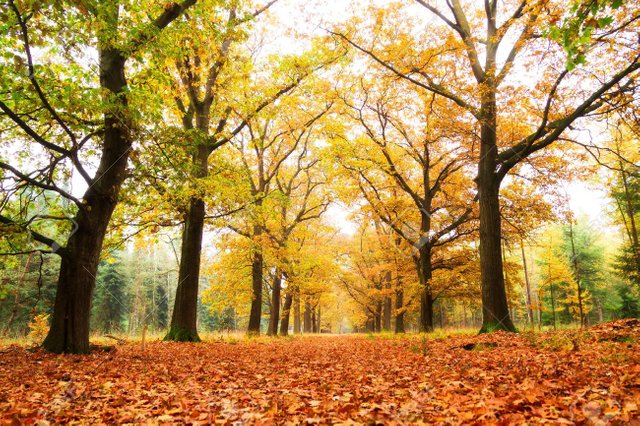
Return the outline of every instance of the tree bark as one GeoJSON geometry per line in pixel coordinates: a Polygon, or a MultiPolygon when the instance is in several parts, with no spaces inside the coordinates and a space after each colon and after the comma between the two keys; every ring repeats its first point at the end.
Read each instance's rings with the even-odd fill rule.
{"type": "Polygon", "coordinates": [[[267,333],[269,336],[273,336],[277,335],[278,331],[278,325],[280,317],[281,288],[282,277],[281,272],[277,267],[276,269],[272,288],[271,307],[269,325],[267,333]]]}
{"type": "Polygon", "coordinates": [[[397,288],[395,296],[395,307],[396,311],[395,318],[395,333],[405,333],[404,320],[404,312],[403,295],[403,291],[401,288],[397,288]]]}
{"type": "Polygon", "coordinates": [[[492,76],[488,76],[486,84],[482,87],[485,92],[482,97],[481,144],[477,181],[479,201],[480,221],[480,249],[481,283],[483,314],[483,322],[480,333],[502,330],[515,331],[509,312],[506,295],[501,248],[501,221],[499,205],[500,178],[496,175],[497,157],[497,119],[495,89],[495,83],[492,76]]]}
{"type": "MultiPolygon", "coordinates": [[[[203,232],[204,232],[205,202],[201,197],[196,196],[190,200],[182,236],[181,255],[174,308],[169,331],[163,340],[182,341],[200,341],[197,331],[197,311],[203,232]]],[[[194,174],[197,179],[205,178],[208,174],[208,159],[211,151],[207,145],[199,143],[192,157],[192,163],[195,170],[194,174]]],[[[200,104],[195,108],[196,122],[196,127],[199,132],[205,135],[209,133],[210,109],[208,105],[200,104]]],[[[191,125],[189,120],[185,117],[184,122],[185,129],[189,130],[191,125]]]]}
{"type": "Polygon", "coordinates": [[[419,248],[419,253],[417,269],[419,281],[421,285],[419,329],[422,332],[429,332],[433,331],[433,303],[434,301],[431,286],[432,271],[431,256],[431,249],[427,244],[419,248]]]}
{"type": "Polygon", "coordinates": [[[300,334],[301,332],[301,314],[300,297],[300,293],[298,289],[295,290],[294,299],[294,334],[300,334]]]}
{"type": "Polygon", "coordinates": [[[311,330],[309,330],[313,333],[317,333],[318,332],[317,327],[316,308],[314,306],[311,310],[310,314],[310,318],[311,324],[310,323],[311,330]]]}
{"type": "Polygon", "coordinates": [[[178,276],[179,278],[172,318],[169,331],[163,340],[184,341],[200,341],[197,331],[197,303],[199,282],[200,260],[205,211],[204,201],[200,199],[192,199],[190,204],[183,231],[180,263],[178,276]]]}
{"type": "Polygon", "coordinates": [[[311,320],[311,307],[308,301],[305,301],[305,306],[303,322],[304,322],[303,327],[304,334],[305,333],[309,333],[312,331],[311,320]]]}
{"type": "MultiPolygon", "coordinates": [[[[262,307],[263,267],[263,254],[260,247],[255,247],[254,250],[252,262],[252,296],[250,315],[248,329],[248,334],[256,335],[260,335],[260,330],[262,307]]],[[[254,236],[260,236],[260,229],[254,231],[254,236]]]]}
{"type": "MultiPolygon", "coordinates": [[[[391,331],[392,302],[391,297],[388,293],[384,298],[383,303],[383,318],[382,323],[383,321],[382,327],[384,331],[391,331]]],[[[387,271],[385,275],[385,288],[388,292],[391,288],[391,271],[387,271]]]]}
{"type": "Polygon", "coordinates": [[[280,324],[280,336],[286,336],[288,335],[290,315],[291,308],[293,301],[293,295],[289,291],[285,296],[285,300],[283,308],[281,321],[280,324]]]}
{"type": "Polygon", "coordinates": [[[131,146],[130,124],[127,120],[125,112],[128,106],[124,69],[126,58],[116,49],[102,47],[99,51],[101,87],[110,93],[109,100],[117,105],[104,114],[104,123],[103,150],[97,172],[93,180],[94,184],[87,189],[83,197],[85,204],[77,212],[73,221],[74,228],[64,248],[59,248],[58,253],[62,256],[57,289],[50,329],[43,343],[44,349],[56,353],[89,353],[90,310],[100,254],[107,227],[116,205],[119,192],[126,177],[126,167],[131,146]]]}

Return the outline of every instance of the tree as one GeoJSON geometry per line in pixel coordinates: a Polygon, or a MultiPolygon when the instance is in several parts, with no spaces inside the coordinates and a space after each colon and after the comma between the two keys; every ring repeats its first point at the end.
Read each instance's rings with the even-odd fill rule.
{"type": "MultiPolygon", "coordinates": [[[[538,289],[539,292],[547,291],[552,317],[552,323],[555,330],[557,324],[557,312],[562,308],[559,308],[559,298],[560,288],[567,296],[566,302],[570,303],[577,287],[571,269],[568,259],[558,250],[560,237],[552,229],[549,234],[548,245],[544,246],[544,251],[539,262],[541,272],[542,282],[538,289]]],[[[544,295],[540,294],[538,298],[542,299],[544,295]]]]}
{"type": "Polygon", "coordinates": [[[415,264],[412,259],[391,248],[393,241],[399,239],[389,227],[385,229],[375,214],[373,219],[365,216],[358,233],[340,251],[340,257],[336,260],[341,268],[339,279],[341,287],[359,308],[360,315],[352,320],[357,325],[370,332],[378,332],[391,329],[390,318],[395,313],[395,331],[402,334],[405,328],[404,317],[406,312],[415,305],[414,300],[420,297],[422,287],[415,277],[415,264]],[[391,303],[395,297],[395,303],[391,303]]]}
{"type": "Polygon", "coordinates": [[[4,336],[15,335],[24,335],[30,320],[41,314],[50,314],[55,296],[55,286],[59,264],[59,259],[55,256],[35,252],[24,255],[4,257],[0,260],[0,307],[0,322],[4,325],[0,329],[0,335],[4,336]]]}
{"type": "Polygon", "coordinates": [[[41,153],[43,161],[36,165],[27,161],[15,166],[1,160],[0,168],[17,182],[9,191],[15,194],[23,192],[25,187],[33,191],[50,191],[69,201],[73,216],[51,215],[39,219],[70,222],[70,231],[64,245],[34,230],[32,226],[35,216],[12,218],[2,214],[0,222],[23,227],[37,243],[62,257],[51,326],[43,346],[51,352],[84,353],[89,352],[89,323],[91,302],[102,243],[122,185],[126,177],[126,166],[135,136],[136,121],[128,106],[132,95],[127,80],[127,62],[154,39],[156,35],[193,5],[197,0],[186,0],[180,4],[172,2],[148,5],[152,20],[140,22],[118,2],[91,4],[34,3],[19,7],[14,1],[9,1],[8,28],[9,35],[2,43],[3,54],[16,51],[14,67],[3,65],[2,88],[3,96],[0,102],[3,123],[12,123],[13,134],[36,152],[41,153]],[[97,45],[99,82],[95,81],[81,54],[74,53],[97,45]],[[75,196],[64,187],[71,170],[80,176],[87,188],[81,196],[75,196]],[[35,54],[34,48],[65,60],[62,68],[44,63],[39,65],[40,54],[35,54]],[[82,22],[80,32],[65,26],[67,21],[82,22]],[[94,167],[96,171],[92,178],[87,170],[94,167]],[[67,75],[75,76],[71,82],[67,75]]]}
{"type": "Polygon", "coordinates": [[[636,148],[640,127],[638,121],[631,107],[631,114],[624,114],[620,117],[616,131],[613,136],[611,152],[607,162],[613,171],[613,175],[610,180],[610,194],[617,212],[616,220],[622,227],[625,238],[625,243],[619,256],[617,268],[626,277],[640,286],[640,170],[638,154],[636,148]]]}
{"type": "Polygon", "coordinates": [[[347,110],[343,113],[355,124],[348,130],[356,135],[355,139],[335,143],[334,156],[352,181],[356,182],[357,189],[368,204],[373,214],[391,230],[409,250],[406,254],[414,260],[416,272],[422,288],[420,299],[420,329],[427,332],[433,330],[433,305],[437,297],[431,281],[436,270],[453,266],[442,256],[439,263],[434,261],[434,254],[473,232],[471,194],[459,189],[471,185],[471,178],[464,172],[470,161],[459,152],[468,150],[467,143],[470,130],[447,112],[445,106],[435,95],[425,95],[405,88],[405,82],[394,82],[392,78],[374,76],[348,87],[342,97],[347,110]],[[418,99],[414,104],[407,99],[418,99]]]}
{"type": "MultiPolygon", "coordinates": [[[[447,12],[425,0],[415,1],[442,25],[428,25],[430,34],[421,37],[398,30],[397,23],[412,18],[394,13],[395,9],[374,11],[375,21],[366,34],[375,33],[376,37],[362,37],[354,30],[336,30],[331,33],[349,45],[372,58],[381,66],[397,77],[448,100],[475,121],[479,129],[476,178],[480,212],[480,257],[482,276],[483,323],[481,333],[498,329],[515,330],[508,311],[502,261],[500,203],[500,187],[506,176],[515,172],[529,157],[569,139],[567,132],[580,118],[616,108],[626,93],[634,89],[634,76],[640,67],[640,58],[636,49],[638,8],[633,3],[616,11],[607,22],[611,26],[595,25],[588,33],[588,42],[582,45],[586,67],[566,67],[565,51],[545,45],[539,34],[565,13],[572,13],[565,6],[544,1],[535,2],[523,1],[503,5],[494,0],[487,0],[471,12],[458,0],[446,1],[447,12]],[[526,85],[512,81],[510,77],[515,69],[531,72],[531,83],[526,85]],[[522,91],[535,99],[525,104],[520,102],[522,91]],[[525,123],[517,128],[508,128],[506,123],[525,123]],[[499,47],[508,52],[505,56],[498,56],[499,47]]],[[[425,26],[422,22],[408,27],[425,26]]]]}
{"type": "Polygon", "coordinates": [[[118,332],[122,331],[123,324],[126,308],[124,304],[126,302],[125,291],[126,282],[120,270],[120,265],[118,260],[102,262],[98,271],[97,284],[95,299],[93,306],[93,319],[94,327],[104,333],[118,332]]]}
{"type": "MultiPolygon", "coordinates": [[[[206,214],[206,188],[212,154],[241,133],[252,119],[264,109],[292,91],[306,78],[336,58],[322,49],[315,49],[314,53],[280,58],[267,66],[255,61],[255,56],[246,42],[251,22],[269,8],[275,0],[253,9],[253,3],[232,1],[221,4],[205,4],[198,14],[185,19],[183,26],[175,28],[177,41],[169,39],[167,44],[172,43],[167,61],[173,65],[169,75],[173,78],[175,114],[181,124],[190,157],[190,169],[187,174],[189,196],[186,205],[181,207],[184,223],[176,301],[167,340],[199,341],[196,328],[198,288],[202,239],[206,214]],[[225,15],[226,19],[213,29],[208,22],[211,16],[225,15]],[[191,33],[193,27],[209,29],[191,33]]],[[[158,64],[164,69],[164,61],[158,64]]]]}
{"type": "MultiPolygon", "coordinates": [[[[243,182],[252,206],[244,210],[247,215],[236,215],[240,222],[231,221],[226,225],[235,232],[251,240],[253,245],[252,258],[252,286],[253,292],[251,313],[248,328],[249,334],[259,334],[262,311],[262,293],[264,273],[264,252],[267,245],[273,243],[281,249],[286,247],[291,234],[299,223],[316,218],[326,209],[326,201],[313,199],[314,192],[322,183],[311,178],[309,171],[319,160],[307,157],[312,148],[310,140],[315,134],[318,123],[328,111],[330,105],[320,107],[305,105],[300,97],[286,99],[277,109],[271,109],[247,122],[246,132],[240,133],[231,143],[236,150],[242,167],[243,182]],[[301,191],[302,200],[292,217],[285,204],[293,201],[294,185],[297,192],[301,191]],[[294,164],[288,178],[281,173],[288,163],[294,164]],[[273,198],[277,204],[280,197],[283,201],[280,205],[269,203],[273,198]],[[268,226],[275,219],[271,219],[276,210],[275,226],[268,226]]],[[[280,310],[280,288],[283,270],[283,266],[277,262],[273,289],[275,293],[271,308],[273,312],[269,330],[269,334],[276,334],[280,310]]]]}

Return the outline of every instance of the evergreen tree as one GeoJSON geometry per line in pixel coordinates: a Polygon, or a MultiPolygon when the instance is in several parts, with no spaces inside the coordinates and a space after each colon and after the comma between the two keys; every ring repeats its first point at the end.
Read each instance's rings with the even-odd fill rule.
{"type": "Polygon", "coordinates": [[[126,312],[125,279],[120,269],[120,261],[114,262],[101,262],[97,279],[97,283],[93,311],[93,328],[104,333],[121,332],[123,328],[123,322],[126,312]]]}

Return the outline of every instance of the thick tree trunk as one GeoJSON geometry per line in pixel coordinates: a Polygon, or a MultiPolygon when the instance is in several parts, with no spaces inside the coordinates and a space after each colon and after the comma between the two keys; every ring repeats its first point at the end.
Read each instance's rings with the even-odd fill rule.
{"type": "Polygon", "coordinates": [[[490,76],[488,83],[482,87],[485,91],[482,101],[481,143],[477,182],[479,199],[480,221],[480,258],[483,313],[483,324],[480,333],[500,330],[515,331],[509,312],[506,295],[501,248],[501,220],[499,206],[499,200],[500,178],[496,175],[497,155],[496,133],[497,125],[496,115],[495,84],[490,76]]]}
{"type": "Polygon", "coordinates": [[[280,325],[280,336],[286,336],[288,335],[290,315],[291,308],[293,301],[293,296],[291,292],[288,292],[285,296],[285,300],[283,308],[281,320],[280,325]]]}
{"type": "Polygon", "coordinates": [[[383,323],[382,327],[384,331],[390,331],[391,329],[391,320],[392,302],[391,297],[387,296],[386,296],[384,300],[383,307],[383,319],[382,323],[383,323]]]}
{"type": "MultiPolygon", "coordinates": [[[[252,298],[248,330],[248,334],[256,335],[260,335],[260,330],[262,307],[263,267],[263,254],[260,247],[256,247],[254,250],[252,262],[252,298]]],[[[259,235],[260,231],[255,231],[253,235],[259,235]]]]}
{"type": "Polygon", "coordinates": [[[280,316],[281,288],[282,278],[281,271],[276,268],[272,289],[271,306],[269,325],[267,333],[270,337],[271,336],[277,335],[280,316]]]}
{"type": "Polygon", "coordinates": [[[102,156],[92,185],[88,188],[83,197],[85,203],[74,218],[72,231],[67,241],[66,247],[57,249],[61,259],[59,277],[50,329],[42,346],[49,351],[57,353],[89,353],[89,325],[92,295],[94,290],[100,253],[108,224],[115,208],[121,187],[126,177],[126,167],[131,146],[130,125],[127,119],[126,81],[124,72],[125,58],[118,50],[101,48],[99,52],[100,62],[100,86],[110,94],[109,101],[115,104],[104,116],[104,129],[102,156]]]}
{"type": "Polygon", "coordinates": [[[200,341],[197,331],[197,303],[199,283],[200,259],[205,211],[204,201],[200,199],[193,199],[190,204],[183,230],[180,265],[179,270],[179,277],[170,329],[164,340],[183,341],[200,341]]]}
{"type": "Polygon", "coordinates": [[[50,330],[43,344],[44,348],[55,353],[89,353],[89,327],[92,295],[95,285],[99,253],[95,254],[95,250],[75,250],[71,253],[80,254],[82,258],[66,256],[62,257],[57,290],[50,330]]]}
{"type": "Polygon", "coordinates": [[[395,296],[395,308],[396,312],[395,317],[395,333],[405,333],[404,318],[403,289],[397,289],[395,296]]]}
{"type": "MultiPolygon", "coordinates": [[[[183,341],[200,341],[197,331],[197,311],[201,258],[202,242],[204,229],[205,203],[199,196],[191,199],[185,219],[182,237],[180,266],[173,313],[169,331],[164,340],[183,341]]],[[[192,157],[192,161],[195,171],[195,178],[202,179],[208,175],[208,160],[210,153],[209,147],[199,143],[192,157]]],[[[209,129],[209,106],[200,104],[195,110],[196,120],[196,128],[203,134],[208,134],[209,129]]],[[[191,125],[186,117],[184,121],[185,130],[189,130],[191,125]]]]}
{"type": "Polygon", "coordinates": [[[515,331],[509,313],[506,295],[501,249],[501,230],[499,206],[499,200],[497,184],[495,183],[484,185],[480,189],[480,249],[481,279],[483,310],[483,324],[480,332],[489,332],[499,330],[515,331]]]}
{"type": "Polygon", "coordinates": [[[419,281],[421,285],[419,329],[422,332],[429,332],[433,331],[433,303],[434,301],[431,286],[432,271],[431,258],[431,249],[427,244],[419,248],[419,253],[417,269],[419,281]]]}
{"type": "Polygon", "coordinates": [[[434,302],[432,292],[427,288],[423,288],[421,293],[420,330],[422,332],[433,332],[433,306],[434,302]]]}
{"type": "MultiPolygon", "coordinates": [[[[87,206],[91,206],[90,210],[85,208],[79,211],[75,219],[77,227],[68,239],[67,246],[59,250],[61,261],[58,283],[50,330],[43,344],[44,348],[54,353],[89,353],[89,341],[91,302],[94,289],[102,244],[111,215],[115,207],[115,200],[110,197],[93,196],[87,200],[87,206]]],[[[124,176],[124,164],[121,170],[124,176]]]]}
{"type": "Polygon", "coordinates": [[[312,330],[311,319],[311,307],[308,301],[305,301],[305,306],[303,322],[303,329],[304,333],[310,333],[312,330]]]}
{"type": "Polygon", "coordinates": [[[311,310],[311,315],[310,319],[311,323],[311,331],[312,333],[316,333],[318,332],[317,328],[317,324],[316,309],[314,306],[311,310]]]}
{"type": "Polygon", "coordinates": [[[299,290],[295,289],[294,300],[294,334],[300,334],[301,332],[301,313],[300,298],[300,294],[299,290]]]}

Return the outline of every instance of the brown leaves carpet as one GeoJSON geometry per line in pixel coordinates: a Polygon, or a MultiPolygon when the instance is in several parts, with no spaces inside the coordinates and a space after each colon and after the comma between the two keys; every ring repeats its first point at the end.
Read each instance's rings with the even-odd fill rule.
{"type": "Polygon", "coordinates": [[[481,336],[456,336],[437,339],[417,336],[321,336],[191,344],[154,342],[143,347],[134,343],[118,345],[113,352],[96,352],[86,356],[63,356],[11,346],[3,348],[0,358],[0,421],[4,424],[90,423],[289,424],[477,424],[548,423],[587,424],[640,424],[640,320],[624,320],[601,325],[587,330],[536,334],[495,333],[481,336]]]}

